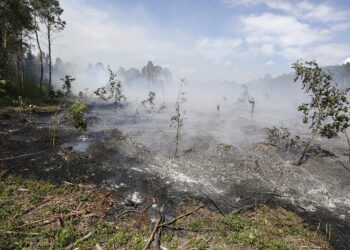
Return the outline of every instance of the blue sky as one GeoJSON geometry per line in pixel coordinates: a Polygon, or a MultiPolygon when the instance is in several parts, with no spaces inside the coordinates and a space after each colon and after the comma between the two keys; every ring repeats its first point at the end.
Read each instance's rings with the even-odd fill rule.
{"type": "Polygon", "coordinates": [[[166,65],[176,76],[200,81],[216,79],[225,80],[247,81],[268,74],[277,75],[290,72],[291,63],[300,58],[307,59],[315,59],[322,65],[340,64],[350,57],[350,1],[331,0],[325,1],[311,0],[116,0],[62,0],[62,6],[65,10],[63,18],[67,21],[67,27],[57,40],[55,52],[64,59],[84,65],[100,61],[114,68],[125,67],[142,67],[149,59],[160,65],[166,65]]]}

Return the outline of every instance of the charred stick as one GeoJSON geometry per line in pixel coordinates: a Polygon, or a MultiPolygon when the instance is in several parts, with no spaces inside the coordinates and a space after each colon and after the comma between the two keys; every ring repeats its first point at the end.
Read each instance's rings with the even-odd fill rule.
{"type": "Polygon", "coordinates": [[[173,223],[182,218],[190,215],[195,212],[204,207],[204,205],[202,205],[193,210],[189,212],[179,216],[171,220],[160,224],[159,226],[165,226],[173,223]]]}
{"type": "Polygon", "coordinates": [[[26,154],[22,155],[16,156],[5,158],[0,159],[0,161],[4,161],[16,159],[26,157],[35,155],[44,153],[49,151],[51,150],[45,150],[41,151],[38,151],[40,152],[26,154]]]}
{"type": "Polygon", "coordinates": [[[144,250],[146,250],[150,245],[153,240],[155,235],[157,232],[159,228],[160,226],[161,228],[161,222],[163,218],[162,214],[165,206],[163,205],[161,209],[161,215],[160,215],[158,220],[152,231],[151,235],[148,240],[147,243],[143,249],[144,250]]]}
{"type": "Polygon", "coordinates": [[[79,215],[85,214],[87,212],[85,211],[76,211],[78,212],[74,212],[67,214],[59,214],[48,218],[35,221],[27,223],[26,223],[20,227],[32,226],[31,225],[42,222],[55,220],[61,218],[74,216],[79,215]]]}

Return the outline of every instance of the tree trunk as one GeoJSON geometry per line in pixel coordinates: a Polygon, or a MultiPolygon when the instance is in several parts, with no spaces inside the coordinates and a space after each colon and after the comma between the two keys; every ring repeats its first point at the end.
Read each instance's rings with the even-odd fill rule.
{"type": "Polygon", "coordinates": [[[49,95],[51,92],[52,76],[52,67],[51,50],[51,26],[49,25],[47,26],[48,38],[48,42],[49,58],[49,95]]]}
{"type": "Polygon", "coordinates": [[[23,35],[21,31],[20,38],[20,45],[21,43],[20,48],[20,79],[23,92],[24,90],[24,63],[23,56],[24,58],[23,42],[23,35]]]}
{"type": "Polygon", "coordinates": [[[178,154],[179,143],[180,135],[180,129],[181,125],[180,121],[181,117],[179,100],[177,103],[177,121],[176,126],[177,124],[176,140],[176,146],[174,156],[174,158],[176,158],[178,154]]]}
{"type": "Polygon", "coordinates": [[[178,122],[177,126],[176,141],[176,145],[174,157],[176,158],[178,154],[179,141],[180,133],[180,127],[178,122]]]}
{"type": "Polygon", "coordinates": [[[346,131],[345,129],[344,132],[344,133],[346,137],[348,145],[348,151],[349,163],[350,161],[350,140],[349,136],[346,131]]]}
{"type": "Polygon", "coordinates": [[[5,26],[4,28],[4,32],[3,37],[4,35],[3,45],[3,47],[6,51],[7,47],[7,30],[5,26]]]}
{"type": "Polygon", "coordinates": [[[298,166],[302,164],[302,160],[304,159],[305,155],[309,148],[311,144],[311,143],[316,135],[318,131],[319,127],[319,126],[318,124],[314,131],[305,148],[304,149],[303,153],[302,154],[302,155],[297,163],[298,166]]]}
{"type": "Polygon", "coordinates": [[[42,93],[43,74],[44,70],[43,65],[43,55],[39,39],[38,32],[38,24],[35,18],[35,23],[36,27],[35,32],[37,45],[39,50],[40,60],[40,67],[41,65],[40,72],[40,92],[42,93]]]}

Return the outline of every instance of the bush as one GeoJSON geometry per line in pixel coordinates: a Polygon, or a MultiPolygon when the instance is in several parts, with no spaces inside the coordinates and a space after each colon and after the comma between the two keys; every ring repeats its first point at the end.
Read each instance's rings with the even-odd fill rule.
{"type": "Polygon", "coordinates": [[[82,131],[86,130],[87,126],[87,123],[85,119],[84,118],[85,113],[88,111],[88,108],[86,104],[80,101],[76,101],[67,111],[65,115],[65,117],[72,121],[75,127],[76,128],[82,132],[82,131]]]}
{"type": "Polygon", "coordinates": [[[269,144],[276,146],[278,145],[282,145],[288,147],[295,145],[299,141],[300,137],[298,136],[292,136],[292,135],[288,128],[281,127],[279,128],[275,127],[269,128],[265,128],[265,133],[266,131],[267,138],[266,138],[269,144]]]}

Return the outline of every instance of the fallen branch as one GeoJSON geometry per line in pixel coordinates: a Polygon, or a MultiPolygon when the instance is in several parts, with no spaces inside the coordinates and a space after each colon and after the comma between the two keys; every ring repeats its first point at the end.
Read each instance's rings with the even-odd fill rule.
{"type": "Polygon", "coordinates": [[[231,212],[232,213],[239,213],[243,210],[247,209],[248,210],[256,207],[260,205],[260,204],[258,205],[254,204],[252,205],[247,205],[236,209],[231,212]]]}
{"type": "Polygon", "coordinates": [[[148,240],[147,243],[143,249],[144,250],[146,250],[150,245],[153,240],[155,235],[158,230],[159,227],[161,227],[161,222],[163,218],[162,214],[164,210],[165,205],[163,205],[160,211],[161,213],[157,222],[152,231],[151,235],[148,240]]]}
{"type": "Polygon", "coordinates": [[[37,223],[49,221],[58,219],[59,218],[69,217],[79,215],[85,214],[87,212],[85,211],[76,211],[78,212],[74,212],[67,214],[59,214],[48,218],[35,221],[27,223],[25,223],[25,224],[20,227],[23,227],[30,226],[37,223]]]}
{"type": "Polygon", "coordinates": [[[0,234],[17,234],[32,235],[41,235],[38,233],[29,233],[25,232],[11,231],[0,231],[0,234]]]}
{"type": "Polygon", "coordinates": [[[159,226],[165,226],[173,223],[180,219],[189,215],[195,212],[204,207],[204,205],[202,205],[193,210],[189,212],[179,216],[171,220],[160,224],[159,226]]]}
{"type": "Polygon", "coordinates": [[[123,212],[117,215],[116,214],[116,219],[126,214],[131,213],[141,213],[141,211],[137,210],[127,210],[123,212]]]}
{"type": "Polygon", "coordinates": [[[146,206],[143,210],[141,210],[132,209],[124,211],[117,215],[116,214],[116,219],[126,214],[131,213],[142,213],[142,214],[146,212],[151,206],[152,205],[150,205],[146,206]]]}
{"type": "Polygon", "coordinates": [[[93,232],[89,232],[88,234],[81,238],[76,241],[68,246],[67,248],[66,246],[66,250],[68,250],[72,248],[73,246],[74,245],[78,243],[86,240],[90,238],[93,234],[93,232]]]}
{"type": "Polygon", "coordinates": [[[40,154],[50,151],[51,150],[43,150],[45,151],[41,151],[34,153],[26,154],[12,157],[4,158],[0,159],[0,161],[5,161],[15,159],[22,158],[26,157],[40,154]]]}
{"type": "Polygon", "coordinates": [[[214,205],[219,211],[221,215],[225,217],[226,216],[224,212],[220,206],[212,199],[208,196],[207,197],[214,205]]]}
{"type": "Polygon", "coordinates": [[[214,205],[223,217],[227,216],[226,215],[222,208],[219,205],[216,201],[209,196],[207,190],[204,186],[200,184],[200,185],[202,189],[202,191],[199,191],[204,195],[205,195],[208,200],[214,205]]]}
{"type": "Polygon", "coordinates": [[[269,199],[265,200],[265,202],[257,204],[258,203],[255,203],[251,205],[247,205],[236,209],[231,212],[232,213],[239,213],[243,210],[257,209],[263,205],[265,205],[269,203],[274,197],[275,196],[271,196],[269,199]]]}
{"type": "Polygon", "coordinates": [[[37,208],[52,200],[54,198],[52,197],[50,198],[49,198],[41,202],[41,203],[34,206],[32,206],[24,210],[19,212],[19,213],[14,216],[14,218],[16,218],[20,215],[23,215],[30,212],[36,208],[37,208]]]}
{"type": "MultiPolygon", "coordinates": [[[[161,240],[162,228],[163,227],[158,227],[157,233],[155,239],[155,244],[156,244],[155,248],[158,250],[162,249],[160,247],[161,240]]],[[[164,218],[164,217],[161,213],[161,219],[160,223],[163,222],[164,218]]]]}
{"type": "Polygon", "coordinates": [[[62,181],[62,183],[69,185],[76,186],[78,187],[91,189],[91,188],[95,189],[96,187],[95,185],[91,185],[91,183],[89,187],[89,185],[77,184],[65,181],[62,181]]]}
{"type": "Polygon", "coordinates": [[[179,230],[196,232],[201,231],[219,231],[219,229],[215,228],[203,228],[195,229],[187,227],[178,227],[164,226],[167,228],[171,230],[179,230]]]}

